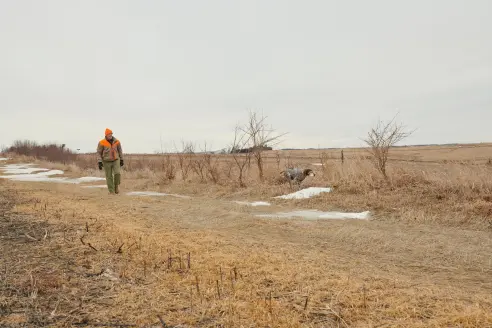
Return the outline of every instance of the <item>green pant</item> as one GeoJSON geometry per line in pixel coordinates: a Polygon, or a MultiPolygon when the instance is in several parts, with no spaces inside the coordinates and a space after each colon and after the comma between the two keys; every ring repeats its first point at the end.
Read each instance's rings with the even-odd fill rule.
{"type": "Polygon", "coordinates": [[[120,172],[120,160],[118,159],[114,161],[103,161],[103,164],[105,172],[107,185],[108,189],[110,193],[114,193],[115,191],[115,187],[117,187],[120,183],[121,179],[120,172]],[[114,179],[113,177],[114,174],[114,179]]]}

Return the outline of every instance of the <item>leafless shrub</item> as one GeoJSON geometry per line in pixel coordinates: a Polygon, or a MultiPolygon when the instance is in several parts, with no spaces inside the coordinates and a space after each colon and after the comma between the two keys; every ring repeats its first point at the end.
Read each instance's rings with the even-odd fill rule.
{"type": "Polygon", "coordinates": [[[232,175],[233,169],[235,165],[236,164],[232,161],[228,160],[225,162],[225,166],[226,166],[224,171],[227,178],[230,180],[232,179],[232,175]]]}
{"type": "Polygon", "coordinates": [[[235,129],[235,133],[233,142],[231,146],[231,150],[230,151],[233,157],[234,162],[238,168],[239,172],[238,175],[238,182],[241,187],[245,187],[244,178],[244,174],[246,167],[250,162],[251,158],[251,152],[248,151],[244,153],[239,153],[240,149],[245,149],[249,143],[249,136],[241,130],[241,129],[238,125],[235,129]]]}
{"type": "Polygon", "coordinates": [[[376,126],[369,131],[367,137],[363,140],[369,147],[371,158],[376,168],[386,180],[388,180],[387,171],[387,162],[390,148],[406,138],[414,132],[407,132],[405,127],[400,123],[396,123],[394,118],[388,122],[379,121],[376,126]]]}
{"type": "Polygon", "coordinates": [[[41,144],[41,145],[33,141],[27,140],[16,140],[5,152],[13,153],[19,155],[34,157],[38,159],[53,162],[57,162],[65,164],[72,163],[76,160],[77,155],[71,150],[67,148],[65,144],[59,144],[53,143],[41,144]]]}
{"type": "Polygon", "coordinates": [[[165,178],[170,181],[171,181],[175,180],[177,168],[171,156],[171,154],[165,154],[167,155],[163,155],[163,159],[161,164],[162,166],[162,170],[164,173],[165,178]]]}
{"type": "Polygon", "coordinates": [[[208,177],[213,183],[217,184],[219,181],[220,175],[218,165],[219,156],[215,156],[208,150],[207,149],[207,145],[205,142],[203,151],[204,155],[203,154],[203,159],[208,177]]]}
{"type": "Polygon", "coordinates": [[[181,151],[177,151],[178,163],[181,174],[182,180],[185,181],[188,179],[189,174],[190,170],[192,167],[192,160],[194,156],[195,152],[195,147],[193,143],[191,142],[186,142],[182,141],[182,147],[181,151]]]}
{"type": "Polygon", "coordinates": [[[244,134],[250,146],[249,148],[252,153],[258,168],[259,179],[263,182],[264,176],[264,169],[263,152],[268,149],[272,149],[272,146],[280,142],[280,138],[287,134],[277,135],[272,128],[267,126],[265,116],[258,116],[257,113],[250,111],[249,116],[248,123],[240,127],[240,129],[244,134]]]}
{"type": "Polygon", "coordinates": [[[191,164],[191,168],[194,173],[199,176],[201,182],[205,182],[206,181],[205,168],[205,162],[202,154],[194,154],[191,164]]]}

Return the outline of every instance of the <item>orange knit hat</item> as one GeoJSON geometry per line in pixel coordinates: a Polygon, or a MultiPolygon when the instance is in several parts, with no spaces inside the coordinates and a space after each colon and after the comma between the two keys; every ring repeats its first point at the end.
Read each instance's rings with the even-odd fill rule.
{"type": "Polygon", "coordinates": [[[107,134],[112,134],[113,133],[112,130],[108,129],[107,127],[105,131],[105,136],[109,135],[107,134]]]}

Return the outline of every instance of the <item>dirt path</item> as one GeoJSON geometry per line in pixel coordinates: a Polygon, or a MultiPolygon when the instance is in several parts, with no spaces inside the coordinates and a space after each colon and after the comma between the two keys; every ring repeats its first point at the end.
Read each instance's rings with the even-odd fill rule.
{"type": "MultiPolygon", "coordinates": [[[[492,233],[485,231],[476,231],[438,226],[393,224],[375,221],[342,220],[260,219],[255,214],[294,208],[289,206],[252,207],[214,199],[195,198],[108,196],[103,189],[84,189],[79,186],[42,183],[21,183],[5,182],[0,185],[0,193],[9,193],[9,201],[17,204],[3,215],[1,247],[4,254],[10,253],[15,256],[3,257],[0,267],[15,267],[14,262],[21,262],[24,269],[11,272],[10,284],[21,288],[12,281],[22,274],[24,283],[29,266],[46,268],[46,261],[63,262],[63,270],[58,270],[61,280],[71,276],[77,282],[72,294],[78,296],[61,304],[50,318],[54,308],[53,299],[41,301],[54,295],[55,291],[46,291],[45,296],[38,294],[38,315],[44,315],[42,322],[58,322],[68,323],[115,318],[140,325],[155,323],[157,311],[176,324],[202,327],[265,325],[273,327],[384,327],[492,327],[492,233]],[[193,253],[195,271],[177,277],[162,272],[168,249],[193,253]],[[131,244],[130,239],[141,246],[124,261],[117,259],[119,255],[105,250],[118,249],[118,244],[131,244]],[[86,296],[93,312],[73,310],[82,289],[86,295],[96,293],[98,297],[86,296]],[[91,227],[87,238],[96,252],[73,236],[68,243],[62,233],[71,230],[75,237],[82,235],[86,225],[91,227]],[[30,253],[43,238],[43,230],[49,231],[49,245],[44,243],[42,256],[37,257],[30,253]],[[110,268],[119,283],[97,276],[97,283],[89,274],[110,268]],[[237,276],[231,283],[223,282],[233,276],[232,268],[240,269],[243,282],[237,276]],[[194,281],[198,276],[208,287],[199,291],[194,281]],[[201,304],[192,304],[193,292],[201,293],[201,304]],[[33,239],[25,236],[24,230],[37,231],[33,239]],[[162,294],[153,302],[147,298],[156,297],[158,288],[162,294]],[[101,298],[108,300],[101,305],[94,299],[101,298]],[[86,263],[85,275],[80,276],[86,263]]],[[[2,318],[34,321],[26,310],[36,308],[27,301],[32,295],[23,296],[24,300],[10,305],[6,289],[2,291],[3,302],[9,303],[2,318]]],[[[180,255],[179,269],[183,270],[184,255],[180,255]]]]}
{"type": "Polygon", "coordinates": [[[232,202],[202,198],[183,200],[170,197],[155,197],[129,200],[123,196],[115,200],[124,212],[129,209],[146,218],[154,231],[165,228],[202,231],[210,231],[233,244],[250,245],[261,244],[274,248],[280,245],[288,246],[296,256],[301,257],[308,253],[315,255],[330,250],[334,259],[352,259],[348,263],[357,261],[377,264],[381,272],[388,271],[392,274],[396,271],[415,280],[447,285],[453,281],[457,286],[469,280],[470,286],[460,286],[479,291],[485,288],[492,292],[492,280],[486,273],[492,274],[492,234],[488,232],[420,225],[414,226],[374,221],[356,220],[304,220],[300,218],[288,219],[264,219],[256,217],[255,214],[294,210],[293,206],[286,207],[277,205],[256,207],[238,205],[232,202]]]}

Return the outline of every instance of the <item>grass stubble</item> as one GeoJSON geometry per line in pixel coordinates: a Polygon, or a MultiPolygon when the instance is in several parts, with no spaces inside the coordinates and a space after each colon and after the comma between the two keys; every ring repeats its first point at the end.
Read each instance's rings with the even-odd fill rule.
{"type": "MultiPolygon", "coordinates": [[[[238,188],[225,160],[219,161],[219,181],[203,180],[201,175],[188,172],[187,179],[180,179],[178,168],[174,179],[169,179],[168,160],[160,162],[158,155],[143,159],[137,156],[128,160],[130,168],[123,172],[123,190],[152,190],[193,195],[193,200],[116,197],[110,199],[103,190],[84,190],[78,186],[11,182],[0,179],[1,198],[0,323],[5,325],[50,326],[94,326],[103,324],[164,327],[492,327],[492,265],[491,260],[492,170],[486,161],[477,163],[449,162],[439,164],[415,161],[391,163],[390,183],[382,181],[367,161],[345,152],[345,163],[329,159],[316,169],[319,174],[305,186],[335,186],[335,192],[306,200],[274,200],[275,206],[358,211],[370,209],[374,218],[369,222],[337,221],[271,220],[253,218],[254,209],[228,204],[225,200],[240,199],[265,200],[290,190],[274,181],[279,167],[291,161],[308,166],[316,160],[305,154],[296,159],[284,158],[281,165],[273,158],[267,162],[265,182],[256,182],[254,167],[248,170],[247,188],[238,188]],[[138,161],[157,161],[145,166],[138,161]]],[[[50,167],[64,169],[69,176],[96,175],[101,173],[84,166],[85,160],[71,165],[49,163],[50,167]]],[[[17,162],[32,160],[16,157],[17,162]]]]}

